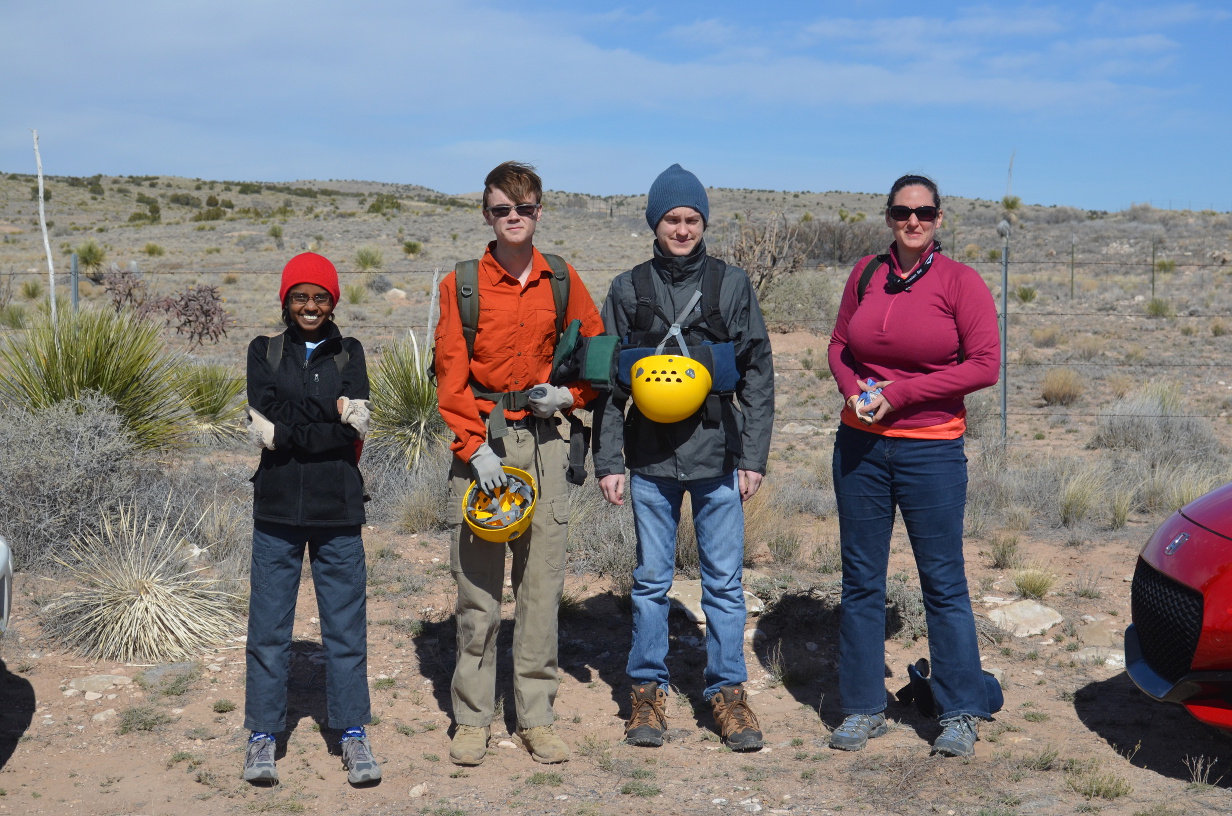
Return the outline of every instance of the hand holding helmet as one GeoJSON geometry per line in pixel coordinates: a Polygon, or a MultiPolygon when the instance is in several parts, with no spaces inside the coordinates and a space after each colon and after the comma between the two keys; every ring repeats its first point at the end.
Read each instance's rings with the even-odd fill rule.
{"type": "Polygon", "coordinates": [[[274,450],[274,424],[255,409],[250,406],[247,409],[247,430],[250,443],[255,447],[274,450]]]}
{"type": "Polygon", "coordinates": [[[500,457],[496,455],[489,445],[485,442],[479,448],[469,461],[474,475],[474,480],[485,493],[493,493],[499,488],[507,486],[508,482],[500,457]]]}
{"type": "Polygon", "coordinates": [[[366,439],[370,423],[371,411],[371,404],[370,400],[350,399],[344,396],[339,398],[338,407],[342,422],[352,426],[357,432],[360,439],[366,439]]]}
{"type": "Polygon", "coordinates": [[[475,480],[470,483],[463,499],[463,512],[466,523],[475,536],[484,540],[502,544],[520,537],[529,529],[537,500],[537,491],[533,477],[525,471],[505,465],[502,469],[508,483],[491,491],[483,490],[475,480]]]}

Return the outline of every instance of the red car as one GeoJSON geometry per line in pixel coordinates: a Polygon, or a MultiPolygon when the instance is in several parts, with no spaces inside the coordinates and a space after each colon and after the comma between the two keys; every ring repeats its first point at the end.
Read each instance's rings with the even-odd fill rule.
{"type": "Polygon", "coordinates": [[[1132,622],[1125,634],[1126,666],[1131,679],[1144,692],[1155,699],[1183,705],[1197,720],[1232,733],[1232,482],[1201,497],[1177,511],[1155,531],[1140,554],[1132,583],[1132,622]]]}

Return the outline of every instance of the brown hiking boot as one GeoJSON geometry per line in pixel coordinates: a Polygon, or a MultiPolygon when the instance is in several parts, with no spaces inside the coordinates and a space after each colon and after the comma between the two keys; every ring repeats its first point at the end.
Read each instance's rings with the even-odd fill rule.
{"type": "Polygon", "coordinates": [[[667,719],[664,709],[667,697],[663,689],[655,682],[632,686],[632,713],[626,728],[626,742],[631,745],[657,747],[662,745],[667,725],[667,719]]]}
{"type": "Polygon", "coordinates": [[[761,750],[763,743],[763,737],[757,718],[749,706],[746,692],[742,686],[723,686],[711,699],[714,717],[719,726],[724,743],[733,751],[752,751],[761,750]]]}
{"type": "Polygon", "coordinates": [[[458,725],[451,743],[450,752],[450,759],[455,764],[469,766],[479,765],[483,760],[486,754],[491,728],[465,725],[458,725]]]}
{"type": "Polygon", "coordinates": [[[553,764],[565,762],[570,758],[570,750],[564,741],[554,733],[553,725],[545,725],[519,731],[519,736],[523,744],[531,754],[534,761],[546,764],[553,764]]]}

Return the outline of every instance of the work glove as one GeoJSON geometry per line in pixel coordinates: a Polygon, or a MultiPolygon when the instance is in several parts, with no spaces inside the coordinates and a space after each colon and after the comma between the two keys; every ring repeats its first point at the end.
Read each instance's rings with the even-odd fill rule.
{"type": "Polygon", "coordinates": [[[498,487],[506,487],[509,479],[503,469],[500,457],[495,454],[488,444],[483,443],[469,461],[473,472],[475,481],[482,491],[490,495],[494,493],[498,487]]]}
{"type": "Polygon", "coordinates": [[[563,411],[573,406],[574,398],[568,388],[555,386],[547,384],[539,384],[529,391],[528,404],[534,415],[541,418],[548,418],[552,416],[558,411],[563,411]]]}
{"type": "Polygon", "coordinates": [[[250,406],[247,409],[247,431],[250,442],[254,447],[274,450],[274,436],[275,428],[274,424],[255,409],[250,406]]]}
{"type": "Polygon", "coordinates": [[[357,432],[360,439],[366,439],[370,422],[371,402],[367,400],[350,399],[342,396],[339,400],[339,409],[341,416],[341,421],[345,424],[351,425],[357,432]]]}

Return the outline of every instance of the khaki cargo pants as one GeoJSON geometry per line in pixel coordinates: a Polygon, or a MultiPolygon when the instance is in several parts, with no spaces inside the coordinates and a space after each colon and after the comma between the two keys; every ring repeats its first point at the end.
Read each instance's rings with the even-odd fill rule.
{"type": "Polygon", "coordinates": [[[530,529],[506,545],[489,542],[474,536],[462,518],[461,502],[472,477],[470,466],[454,456],[450,476],[451,521],[459,526],[451,550],[451,569],[458,588],[457,609],[457,659],[451,687],[454,720],[460,725],[489,726],[494,716],[497,650],[506,550],[512,551],[511,583],[515,604],[513,643],[513,684],[518,728],[526,729],[550,724],[555,720],[553,705],[557,689],[558,609],[563,587],[569,509],[566,478],[568,447],[554,419],[532,419],[529,428],[511,428],[508,436],[488,443],[506,465],[523,469],[534,476],[539,493],[530,529]]]}

